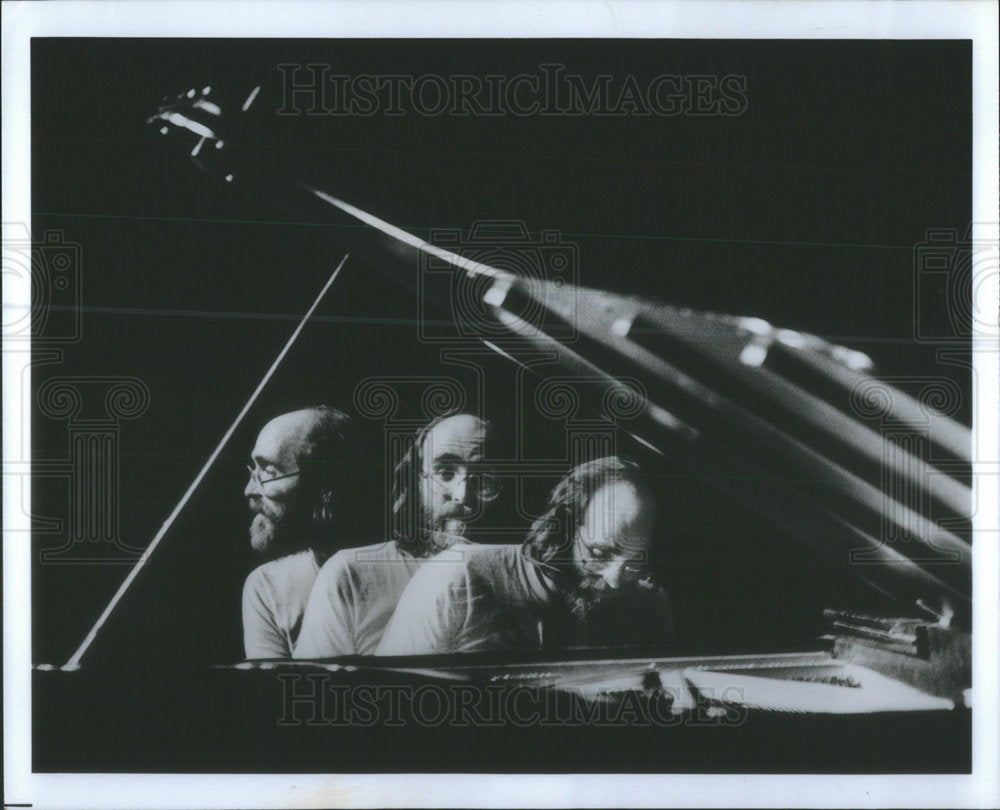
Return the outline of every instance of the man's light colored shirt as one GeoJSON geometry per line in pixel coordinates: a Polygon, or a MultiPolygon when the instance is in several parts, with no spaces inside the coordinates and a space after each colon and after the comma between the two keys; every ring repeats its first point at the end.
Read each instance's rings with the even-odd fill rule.
{"type": "Polygon", "coordinates": [[[384,543],[342,550],[333,555],[322,568],[313,589],[294,654],[294,658],[319,659],[343,655],[374,654],[401,595],[420,565],[427,561],[400,548],[394,540],[384,543]]]}
{"type": "Polygon", "coordinates": [[[458,544],[429,561],[417,572],[405,591],[378,648],[378,655],[400,655],[472,652],[486,650],[529,650],[542,648],[652,646],[669,642],[673,632],[672,612],[667,594],[660,588],[635,587],[619,594],[615,600],[585,620],[574,617],[534,561],[526,557],[520,545],[471,546],[458,544]]]}
{"type": "Polygon", "coordinates": [[[247,577],[243,588],[242,607],[245,652],[247,659],[290,658],[300,632],[308,599],[320,569],[314,552],[308,549],[261,565],[247,577]]]}

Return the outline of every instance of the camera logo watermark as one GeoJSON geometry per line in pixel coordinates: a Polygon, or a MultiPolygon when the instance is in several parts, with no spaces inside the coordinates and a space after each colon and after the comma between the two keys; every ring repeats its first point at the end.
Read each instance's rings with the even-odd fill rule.
{"type": "Polygon", "coordinates": [[[579,249],[577,244],[563,239],[558,231],[546,230],[533,235],[522,220],[483,220],[475,222],[465,236],[459,229],[437,229],[430,231],[429,242],[452,256],[484,265],[515,281],[512,289],[500,290],[494,275],[458,271],[452,260],[431,252],[422,254],[419,272],[420,296],[419,336],[421,340],[455,345],[465,340],[476,343],[481,339],[500,341],[538,330],[565,342],[573,341],[578,333],[576,295],[579,276],[579,249]],[[431,302],[446,298],[449,316],[444,322],[431,302]],[[498,320],[495,309],[498,304],[508,316],[498,320]]]}
{"type": "Polygon", "coordinates": [[[5,223],[2,245],[2,270],[6,282],[20,282],[30,284],[30,306],[20,306],[16,303],[4,302],[3,344],[31,341],[33,346],[64,345],[79,342],[82,331],[81,263],[82,255],[80,245],[66,240],[64,233],[58,230],[47,230],[41,240],[33,240],[25,223],[5,223]]]}
{"type": "Polygon", "coordinates": [[[1000,271],[1000,251],[996,240],[972,239],[973,225],[962,234],[957,228],[927,228],[923,241],[915,246],[913,259],[914,277],[914,339],[926,342],[966,342],[974,338],[995,336],[998,328],[997,302],[986,294],[990,287],[990,282],[1000,271]]]}
{"type": "Polygon", "coordinates": [[[747,76],[739,74],[660,74],[650,77],[606,73],[587,76],[569,72],[562,63],[542,63],[535,71],[512,74],[337,74],[329,63],[283,63],[276,65],[282,80],[282,103],[276,113],[286,116],[402,116],[413,114],[426,117],[447,116],[581,116],[738,117],[749,109],[747,76]]]}

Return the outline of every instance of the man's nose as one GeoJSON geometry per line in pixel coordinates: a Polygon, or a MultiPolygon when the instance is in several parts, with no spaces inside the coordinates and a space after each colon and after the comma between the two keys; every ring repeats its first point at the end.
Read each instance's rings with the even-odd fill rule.
{"type": "Polygon", "coordinates": [[[450,496],[452,500],[462,504],[466,503],[466,498],[469,491],[468,484],[468,478],[464,476],[453,481],[450,490],[450,496]]]}
{"type": "Polygon", "coordinates": [[[260,485],[258,484],[253,476],[248,476],[248,480],[244,490],[244,496],[249,497],[252,495],[258,495],[262,492],[260,485]]]}

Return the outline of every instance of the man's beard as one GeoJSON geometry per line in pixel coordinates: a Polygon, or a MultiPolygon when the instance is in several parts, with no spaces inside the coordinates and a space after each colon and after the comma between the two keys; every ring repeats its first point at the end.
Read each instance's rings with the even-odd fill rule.
{"type": "Polygon", "coordinates": [[[618,594],[617,590],[611,587],[600,577],[590,577],[574,571],[567,574],[561,588],[561,593],[564,603],[574,617],[579,620],[585,621],[595,614],[607,608],[615,599],[618,594]]]}
{"type": "Polygon", "coordinates": [[[256,512],[249,527],[251,549],[260,554],[265,554],[276,545],[275,540],[278,533],[278,526],[271,517],[261,512],[256,512]]]}
{"type": "Polygon", "coordinates": [[[308,546],[308,527],[292,517],[287,507],[276,511],[263,503],[250,504],[250,510],[254,513],[249,529],[251,548],[263,557],[271,559],[287,555],[308,546]]]}
{"type": "Polygon", "coordinates": [[[468,518],[472,516],[472,511],[466,507],[458,507],[437,515],[432,519],[428,521],[427,532],[427,540],[432,547],[446,548],[455,543],[463,541],[466,537],[469,525],[468,518]]]}

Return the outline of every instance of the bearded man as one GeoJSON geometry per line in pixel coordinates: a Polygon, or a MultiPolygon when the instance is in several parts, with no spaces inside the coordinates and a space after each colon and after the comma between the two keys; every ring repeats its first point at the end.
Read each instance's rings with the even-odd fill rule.
{"type": "Polygon", "coordinates": [[[398,601],[412,577],[428,559],[462,539],[471,525],[482,526],[501,493],[500,483],[488,460],[488,447],[497,439],[490,423],[472,414],[460,413],[440,417],[418,431],[411,447],[397,467],[391,496],[390,539],[384,543],[339,551],[323,566],[309,601],[294,658],[321,659],[347,655],[373,655],[398,601]]]}
{"type": "Polygon", "coordinates": [[[360,539],[351,535],[350,516],[356,507],[353,494],[364,471],[364,446],[359,432],[348,416],[329,406],[322,405],[279,415],[266,424],[257,437],[248,468],[250,478],[244,492],[253,516],[250,528],[251,548],[267,561],[250,573],[244,585],[242,607],[245,652],[248,659],[290,658],[298,637],[307,601],[322,564],[335,550],[360,539]]]}
{"type": "Polygon", "coordinates": [[[653,576],[662,557],[662,544],[655,535],[658,502],[636,465],[611,456],[576,466],[551,492],[546,513],[535,521],[526,541],[520,546],[455,546],[421,569],[409,584],[380,643],[378,655],[403,655],[501,650],[563,649],[580,647],[662,646],[670,641],[674,629],[670,601],[653,576]]]}

